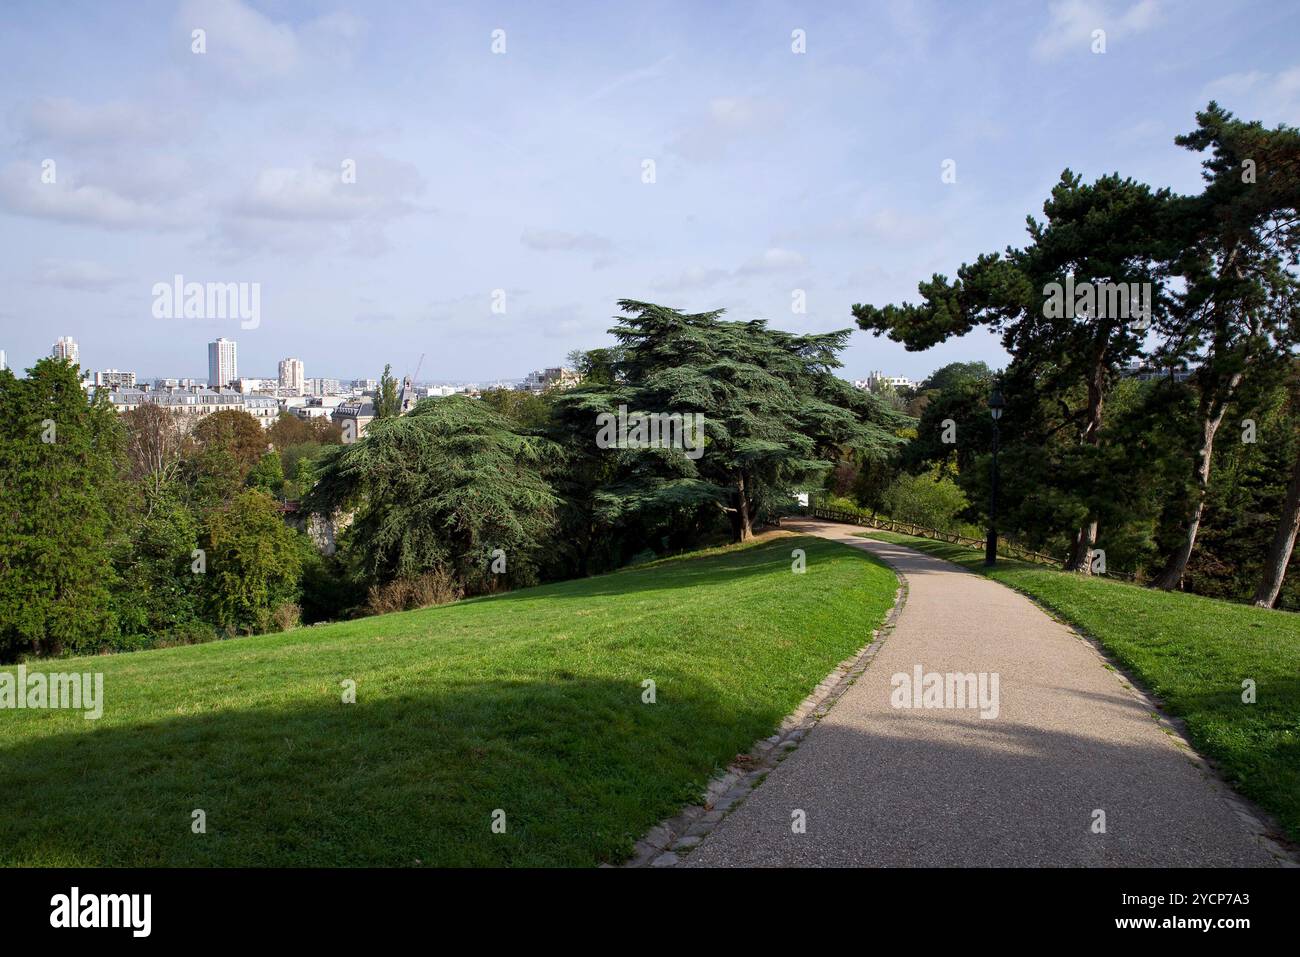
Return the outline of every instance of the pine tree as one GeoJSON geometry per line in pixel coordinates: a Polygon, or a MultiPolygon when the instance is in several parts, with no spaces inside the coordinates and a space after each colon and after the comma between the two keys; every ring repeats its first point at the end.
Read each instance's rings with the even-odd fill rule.
{"type": "Polygon", "coordinates": [[[1054,309],[1049,290],[1065,290],[1068,276],[1077,285],[1125,284],[1124,288],[1150,289],[1150,322],[1158,325],[1169,304],[1161,268],[1175,248],[1164,227],[1171,213],[1172,194],[1112,174],[1089,185],[1067,168],[1044,206],[1044,222],[1028,217],[1029,244],[1023,248],[979,255],[974,262],[960,267],[954,282],[939,274],[920,284],[921,304],[852,306],[860,327],[904,343],[909,350],[922,350],[983,325],[1002,334],[1003,347],[1014,356],[1008,379],[1026,385],[1019,403],[1008,401],[1009,414],[1045,393],[1066,412],[1064,425],[1072,432],[1081,466],[1069,482],[1081,506],[1082,520],[1074,533],[1069,567],[1087,573],[1088,557],[1097,539],[1099,509],[1109,492],[1110,477],[1088,463],[1099,463],[1105,394],[1120,368],[1140,353],[1147,332],[1127,302],[1124,308],[1076,308],[1077,301],[1054,309]]]}
{"type": "Polygon", "coordinates": [[[1300,285],[1293,272],[1300,250],[1300,130],[1284,126],[1274,130],[1238,120],[1212,101],[1197,117],[1197,129],[1175,140],[1182,147],[1210,154],[1203,164],[1206,187],[1202,194],[1183,202],[1172,231],[1186,247],[1173,269],[1187,282],[1175,314],[1171,354],[1199,360],[1193,378],[1200,394],[1199,433],[1191,459],[1191,493],[1183,509],[1181,540],[1154,583],[1165,590],[1179,587],[1193,551],[1207,500],[1216,437],[1229,405],[1249,375],[1289,354],[1300,339],[1300,285]]]}

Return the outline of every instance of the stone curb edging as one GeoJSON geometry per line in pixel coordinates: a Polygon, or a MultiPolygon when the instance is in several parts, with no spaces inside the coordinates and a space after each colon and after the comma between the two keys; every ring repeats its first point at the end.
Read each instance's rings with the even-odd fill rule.
{"type": "MultiPolygon", "coordinates": [[[[893,606],[879,628],[874,630],[870,642],[836,666],[783,722],[774,734],[757,742],[708,785],[701,804],[688,806],[677,815],[652,828],[635,845],[632,857],[622,867],[671,867],[715,829],[725,816],[741,804],[776,766],[795,750],[811,729],[862,674],[894,627],[906,603],[909,582],[903,573],[889,564],[899,582],[893,606]]],[[[853,543],[842,542],[850,547],[860,547],[853,543]]]]}

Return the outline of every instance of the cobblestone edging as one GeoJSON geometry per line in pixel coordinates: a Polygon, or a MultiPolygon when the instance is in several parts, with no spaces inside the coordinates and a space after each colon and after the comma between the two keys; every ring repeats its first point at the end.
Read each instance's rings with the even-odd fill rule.
{"type": "Polygon", "coordinates": [[[864,671],[894,627],[906,601],[908,585],[906,576],[891,567],[899,581],[894,604],[880,628],[874,631],[870,642],[836,667],[782,723],[775,734],[759,741],[729,766],[723,775],[712,780],[704,793],[701,804],[688,806],[680,813],[654,827],[635,844],[633,856],[623,867],[672,867],[711,832],[729,812],[739,806],[773,769],[798,746],[807,734],[864,671]]]}

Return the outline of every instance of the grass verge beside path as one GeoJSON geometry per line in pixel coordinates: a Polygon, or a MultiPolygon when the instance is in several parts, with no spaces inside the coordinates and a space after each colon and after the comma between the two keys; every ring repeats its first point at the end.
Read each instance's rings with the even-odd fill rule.
{"type": "Polygon", "coordinates": [[[103,672],[105,706],[98,722],[71,711],[0,710],[0,863],[10,866],[591,865],[622,860],[645,830],[699,797],[711,774],[776,727],[834,666],[866,643],[893,603],[896,576],[863,551],[813,537],[779,536],[749,546],[728,548],[595,578],[570,581],[450,605],[259,637],[112,656],[32,663],[28,670],[103,672]],[[806,550],[807,573],[792,574],[791,549],[806,550]],[[191,832],[192,811],[205,811],[207,834],[191,832]],[[356,681],[356,704],[340,703],[345,680],[356,681]],[[656,682],[656,704],[642,703],[646,678],[656,682]],[[490,830],[496,809],[505,811],[505,834],[490,830]]]}
{"type": "Polygon", "coordinates": [[[953,562],[1017,589],[1101,644],[1175,715],[1185,721],[1193,745],[1217,763],[1225,777],[1240,791],[1276,816],[1293,840],[1300,841],[1300,615],[1078,575],[1001,558],[993,572],[983,568],[983,551],[896,533],[873,531],[864,537],[901,544],[953,562]],[[1254,680],[1258,700],[1253,704],[1242,703],[1243,681],[1254,680]]]}

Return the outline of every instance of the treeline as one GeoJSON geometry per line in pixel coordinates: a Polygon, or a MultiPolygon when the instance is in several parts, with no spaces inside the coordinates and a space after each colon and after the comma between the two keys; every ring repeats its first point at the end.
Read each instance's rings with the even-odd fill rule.
{"type": "MultiPolygon", "coordinates": [[[[1300,397],[1296,359],[1300,311],[1296,270],[1300,249],[1300,130],[1242,122],[1212,102],[1177,144],[1204,155],[1204,191],[1187,197],[1112,174],[1089,183],[1067,169],[1044,205],[1042,221],[1029,216],[1027,245],[979,255],[951,280],[939,274],[919,284],[920,303],[853,306],[859,326],[920,351],[981,326],[998,332],[1013,361],[999,376],[959,375],[920,396],[918,432],[892,466],[914,475],[948,476],[970,503],[959,518],[982,525],[987,521],[992,428],[987,401],[995,385],[1006,397],[1001,429],[1002,528],[1028,547],[1062,556],[1066,567],[1088,574],[1102,552],[1109,568],[1127,570],[1154,585],[1292,609],[1300,608],[1296,581],[1286,577],[1300,520],[1300,397]],[[1155,373],[1148,382],[1122,374],[1136,364],[1155,373]]],[[[873,508],[880,500],[870,475],[859,481],[858,498],[873,508]]]]}
{"type": "Polygon", "coordinates": [[[510,390],[423,400],[406,416],[389,407],[355,443],[343,444],[337,427],[285,415],[267,432],[242,411],[212,413],[188,431],[162,407],[147,406],[119,417],[102,394],[89,399],[72,365],[43,359],[24,377],[0,375],[0,656],[53,655],[148,647],[288,628],[297,624],[425,605],[546,580],[599,573],[638,559],[716,541],[740,541],[793,506],[795,492],[817,487],[843,458],[884,459],[900,446],[909,418],[833,375],[850,331],[803,336],[770,329],[764,322],[726,322],[719,312],[689,314],[648,303],[621,301],[614,347],[577,355],[583,380],[578,388],[539,396],[510,390]],[[673,423],[677,430],[616,433],[599,422],[636,420],[673,423]],[[702,436],[679,428],[702,414],[702,436]],[[332,528],[336,551],[320,548],[332,528]]]}
{"type": "Polygon", "coordinates": [[[314,462],[341,437],[337,425],[285,415],[267,431],[243,410],[216,411],[187,430],[184,419],[162,406],[144,405],[119,417],[102,390],[91,398],[83,388],[77,368],[61,360],[43,359],[22,378],[5,369],[0,378],[0,656],[77,654],[205,641],[217,637],[293,627],[300,619],[304,583],[324,561],[306,537],[283,521],[281,502],[312,486],[314,462]]]}

